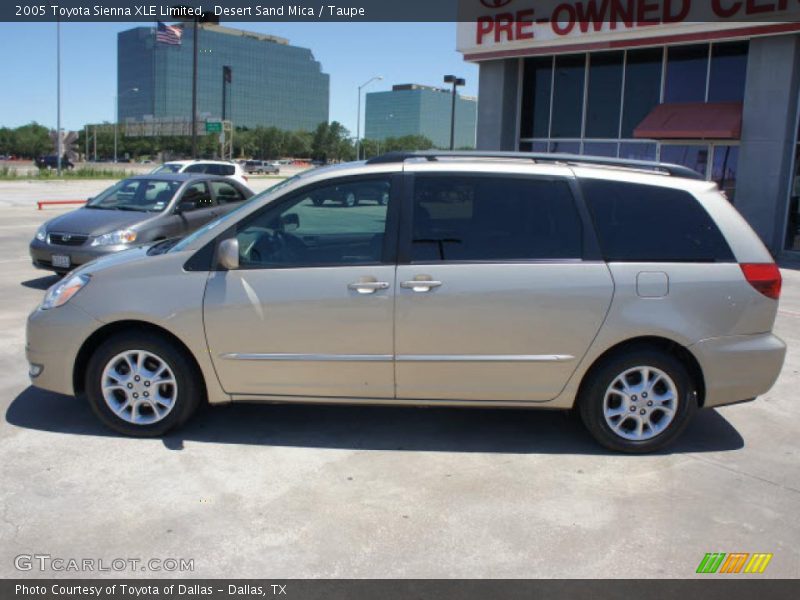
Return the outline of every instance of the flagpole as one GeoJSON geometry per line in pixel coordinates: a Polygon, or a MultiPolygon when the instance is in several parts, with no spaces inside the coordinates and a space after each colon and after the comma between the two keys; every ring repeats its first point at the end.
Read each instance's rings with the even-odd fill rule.
{"type": "Polygon", "coordinates": [[[197,87],[198,65],[198,17],[193,18],[193,65],[192,88],[192,108],[191,117],[192,121],[191,125],[192,137],[192,158],[198,158],[197,145],[197,87]]]}

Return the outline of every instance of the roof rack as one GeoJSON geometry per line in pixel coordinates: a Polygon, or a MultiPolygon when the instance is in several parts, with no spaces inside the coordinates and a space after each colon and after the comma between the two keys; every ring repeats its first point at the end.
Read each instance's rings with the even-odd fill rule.
{"type": "Polygon", "coordinates": [[[536,163],[558,163],[572,165],[586,165],[616,167],[651,171],[672,176],[698,180],[705,180],[701,174],[687,167],[663,162],[588,156],[580,155],[552,153],[505,152],[497,151],[488,152],[480,151],[424,151],[402,152],[387,153],[367,160],[365,164],[376,164],[397,163],[412,159],[425,159],[432,162],[436,161],[440,158],[484,158],[530,160],[536,163]]]}

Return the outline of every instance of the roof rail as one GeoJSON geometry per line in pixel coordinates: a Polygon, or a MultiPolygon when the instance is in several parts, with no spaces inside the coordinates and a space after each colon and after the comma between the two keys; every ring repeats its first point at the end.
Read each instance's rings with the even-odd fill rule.
{"type": "Polygon", "coordinates": [[[578,166],[582,165],[616,167],[651,171],[672,176],[698,180],[705,180],[701,174],[685,166],[661,162],[588,156],[571,154],[546,153],[509,152],[493,151],[489,152],[481,151],[402,151],[387,153],[367,160],[365,164],[376,164],[397,163],[412,159],[425,159],[432,162],[442,158],[484,158],[530,160],[536,163],[559,163],[578,166]]]}

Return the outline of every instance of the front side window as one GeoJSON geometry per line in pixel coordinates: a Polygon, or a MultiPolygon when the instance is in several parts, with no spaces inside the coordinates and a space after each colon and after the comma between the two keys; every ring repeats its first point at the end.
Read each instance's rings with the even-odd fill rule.
{"type": "Polygon", "coordinates": [[[582,255],[582,225],[567,182],[540,179],[485,176],[418,176],[414,189],[412,262],[463,261],[496,261],[580,259],[582,255]]]}
{"type": "Polygon", "coordinates": [[[385,178],[371,178],[306,189],[273,207],[269,207],[239,226],[236,233],[240,252],[241,268],[267,268],[359,265],[380,263],[382,259],[391,181],[385,178]]]}
{"type": "Polygon", "coordinates": [[[706,211],[690,193],[681,190],[622,182],[587,179],[580,184],[593,218],[605,260],[609,262],[712,262],[733,260],[732,252],[717,226],[706,211]]]}

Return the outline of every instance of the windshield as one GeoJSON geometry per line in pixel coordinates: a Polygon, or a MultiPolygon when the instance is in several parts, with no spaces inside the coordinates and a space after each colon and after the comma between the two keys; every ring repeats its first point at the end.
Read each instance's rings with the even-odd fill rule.
{"type": "Polygon", "coordinates": [[[169,252],[179,252],[184,250],[196,240],[206,234],[207,232],[218,228],[222,230],[227,223],[234,221],[243,210],[249,209],[252,202],[269,196],[276,195],[284,188],[301,178],[304,175],[301,173],[285,180],[252,197],[234,210],[217,219],[210,222],[190,235],[184,238],[177,244],[170,249],[169,252]]]}
{"type": "Polygon", "coordinates": [[[119,182],[101,193],[90,201],[85,207],[92,209],[123,210],[146,212],[161,212],[167,207],[181,183],[177,181],[169,181],[154,179],[127,179],[119,182]]]}
{"type": "Polygon", "coordinates": [[[180,172],[182,165],[179,163],[165,163],[151,171],[152,174],[161,173],[176,173],[180,172]]]}

